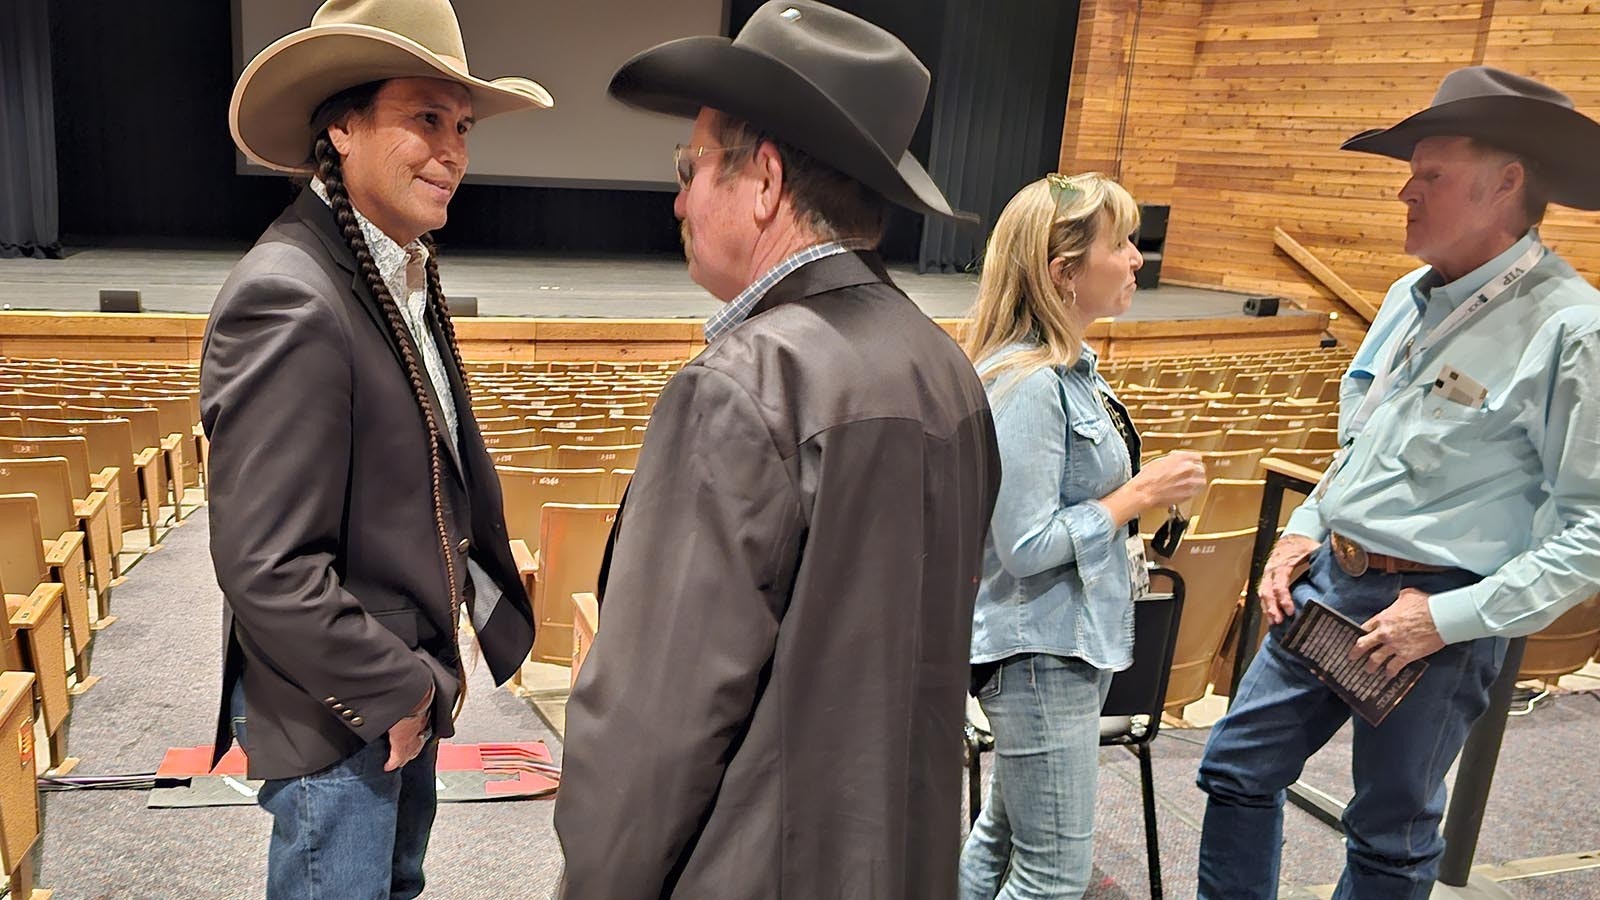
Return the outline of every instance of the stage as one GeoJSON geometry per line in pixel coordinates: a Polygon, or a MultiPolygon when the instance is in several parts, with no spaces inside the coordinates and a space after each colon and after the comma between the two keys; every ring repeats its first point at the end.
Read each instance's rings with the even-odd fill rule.
{"type": "MultiPolygon", "coordinates": [[[[613,257],[442,252],[440,273],[448,295],[477,297],[479,320],[462,320],[458,329],[467,358],[688,358],[700,351],[700,323],[721,306],[688,278],[683,261],[675,257],[613,257]]],[[[62,260],[0,259],[0,343],[0,356],[197,360],[204,319],[229,271],[247,246],[173,249],[103,247],[75,250],[62,260]],[[80,315],[98,312],[98,291],[106,288],[139,290],[144,314],[107,317],[80,315]]],[[[1115,323],[1097,322],[1088,335],[1104,355],[1140,355],[1283,346],[1315,346],[1327,324],[1325,315],[1286,307],[1276,318],[1248,318],[1240,313],[1245,295],[1177,286],[1165,286],[1137,294],[1131,313],[1115,323]]],[[[977,273],[919,274],[906,266],[891,266],[892,277],[923,310],[953,332],[976,300],[977,273]]]]}
{"type": "MultiPolygon", "coordinates": [[[[480,315],[567,318],[706,318],[721,305],[688,278],[682,259],[673,257],[617,257],[452,253],[441,253],[441,275],[447,294],[478,297],[480,315]]],[[[140,289],[145,312],[206,314],[228,272],[248,247],[174,250],[125,248],[81,248],[62,260],[0,259],[0,305],[9,310],[98,311],[98,290],[105,288],[140,289]]],[[[1185,287],[1167,286],[1139,293],[1126,321],[1171,320],[1239,316],[1244,295],[1185,287]]],[[[894,279],[929,315],[941,318],[965,318],[976,297],[978,274],[918,274],[907,266],[890,266],[894,279]]]]}

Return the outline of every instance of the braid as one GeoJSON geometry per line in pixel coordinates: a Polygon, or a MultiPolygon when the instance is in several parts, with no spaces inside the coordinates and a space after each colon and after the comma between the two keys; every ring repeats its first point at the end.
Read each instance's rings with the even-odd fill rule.
{"type": "Polygon", "coordinates": [[[424,234],[421,239],[427,251],[425,266],[428,303],[444,334],[453,360],[461,379],[464,393],[470,409],[471,389],[458,343],[453,323],[442,288],[437,265],[437,248],[431,234],[424,234]]]}
{"type": "MultiPolygon", "coordinates": [[[[428,400],[422,372],[411,346],[411,337],[396,303],[379,272],[361,229],[343,183],[341,159],[325,132],[316,139],[314,150],[317,177],[324,185],[337,223],[366,283],[378,301],[392,335],[399,346],[407,376],[420,410],[428,438],[434,522],[448,582],[453,647],[457,643],[454,633],[458,627],[460,594],[454,558],[443,513],[439,442],[441,433],[428,400]]],[[[459,646],[456,646],[457,673],[461,680],[461,693],[458,697],[457,713],[465,696],[466,678],[461,666],[459,646]]],[[[434,293],[436,277],[430,258],[429,269],[430,296],[434,293]]]]}

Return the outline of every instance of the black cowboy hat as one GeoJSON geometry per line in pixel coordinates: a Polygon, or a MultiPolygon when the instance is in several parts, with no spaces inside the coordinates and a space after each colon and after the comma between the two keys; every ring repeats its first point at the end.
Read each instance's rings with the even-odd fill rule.
{"type": "Polygon", "coordinates": [[[1465,136],[1522,156],[1537,165],[1551,201],[1587,211],[1600,208],[1600,123],[1576,111],[1570,97],[1529,78],[1482,65],[1455,70],[1444,78],[1429,107],[1388,128],[1367,130],[1345,141],[1341,148],[1410,161],[1416,142],[1433,136],[1465,136]]]}
{"type": "Polygon", "coordinates": [[[608,92],[629,105],[691,119],[707,106],[749,123],[874,190],[893,203],[924,213],[976,222],[977,215],[954,210],[919,162],[906,150],[924,108],[930,81],[929,71],[897,37],[867,21],[812,0],[772,0],[759,7],[734,40],[719,36],[696,36],[669,41],[639,53],[622,65],[612,78],[608,92]]]}

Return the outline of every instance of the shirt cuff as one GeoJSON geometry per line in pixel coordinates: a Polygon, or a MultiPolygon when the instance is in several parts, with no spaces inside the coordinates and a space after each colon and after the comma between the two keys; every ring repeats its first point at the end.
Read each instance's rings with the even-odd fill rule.
{"type": "Polygon", "coordinates": [[[1315,504],[1308,502],[1303,504],[1292,513],[1284,529],[1284,535],[1300,535],[1321,543],[1327,539],[1329,532],[1322,524],[1319,511],[1315,504]]]}
{"type": "Polygon", "coordinates": [[[1478,600],[1475,589],[1478,585],[1443,592],[1430,596],[1428,604],[1435,628],[1445,644],[1454,644],[1485,637],[1494,636],[1494,631],[1487,627],[1478,609],[1478,600]]]}

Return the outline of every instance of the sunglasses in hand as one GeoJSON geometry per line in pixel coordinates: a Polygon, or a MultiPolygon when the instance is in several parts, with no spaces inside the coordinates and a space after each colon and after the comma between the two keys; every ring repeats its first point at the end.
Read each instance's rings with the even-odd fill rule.
{"type": "Polygon", "coordinates": [[[1169,505],[1167,521],[1157,529],[1151,540],[1151,548],[1156,555],[1168,560],[1175,554],[1188,526],[1189,520],[1183,514],[1178,505],[1169,505]]]}

